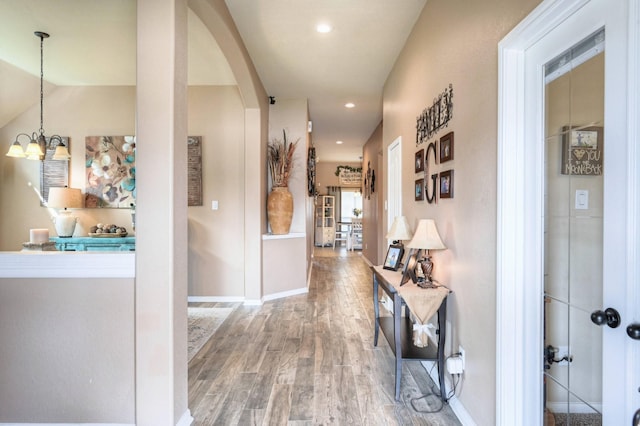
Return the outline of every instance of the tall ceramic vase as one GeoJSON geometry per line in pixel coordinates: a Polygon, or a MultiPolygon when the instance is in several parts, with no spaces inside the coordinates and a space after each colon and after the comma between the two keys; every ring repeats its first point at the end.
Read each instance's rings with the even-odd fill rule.
{"type": "Polygon", "coordinates": [[[268,220],[273,234],[279,235],[284,234],[288,234],[291,226],[293,211],[293,197],[287,187],[274,187],[268,196],[267,205],[268,220]]]}

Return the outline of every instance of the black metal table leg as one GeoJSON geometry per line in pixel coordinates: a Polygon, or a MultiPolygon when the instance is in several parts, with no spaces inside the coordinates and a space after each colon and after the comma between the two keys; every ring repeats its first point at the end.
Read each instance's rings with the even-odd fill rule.
{"type": "Polygon", "coordinates": [[[395,348],[396,370],[395,397],[396,401],[400,401],[400,389],[402,370],[402,363],[403,357],[401,341],[401,325],[402,303],[401,297],[400,297],[397,292],[393,294],[393,300],[394,310],[393,314],[394,322],[394,344],[395,348]]]}

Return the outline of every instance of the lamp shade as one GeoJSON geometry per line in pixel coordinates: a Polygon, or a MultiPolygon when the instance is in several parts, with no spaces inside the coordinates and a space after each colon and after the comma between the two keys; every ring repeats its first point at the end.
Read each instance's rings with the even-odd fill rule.
{"type": "Polygon", "coordinates": [[[411,241],[407,245],[408,248],[426,249],[426,250],[435,249],[446,249],[446,247],[442,241],[437,229],[434,219],[421,219],[411,241]]]}
{"type": "Polygon", "coordinates": [[[51,208],[58,208],[62,209],[73,208],[83,208],[83,197],[80,189],[64,187],[50,187],[49,192],[47,206],[51,208]]]}
{"type": "Polygon", "coordinates": [[[400,240],[410,240],[413,234],[411,230],[410,226],[405,216],[396,216],[389,231],[385,237],[386,239],[402,241],[400,240]]]}

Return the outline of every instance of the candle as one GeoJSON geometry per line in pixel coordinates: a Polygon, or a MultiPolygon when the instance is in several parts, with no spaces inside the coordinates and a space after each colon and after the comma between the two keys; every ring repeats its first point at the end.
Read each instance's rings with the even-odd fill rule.
{"type": "Polygon", "coordinates": [[[49,230],[47,229],[30,229],[30,243],[39,244],[49,242],[49,230]]]}

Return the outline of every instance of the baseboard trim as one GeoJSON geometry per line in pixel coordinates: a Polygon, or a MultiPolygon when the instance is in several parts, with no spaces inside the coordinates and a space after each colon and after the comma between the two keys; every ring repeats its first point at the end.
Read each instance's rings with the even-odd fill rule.
{"type": "MultiPolygon", "coordinates": [[[[477,426],[475,422],[455,394],[449,399],[448,403],[458,419],[463,426],[477,426]]],[[[421,363],[431,378],[435,385],[439,389],[439,381],[437,368],[435,361],[422,361],[421,363]]],[[[450,375],[445,373],[445,388],[449,393],[453,388],[453,384],[450,375]]]]}
{"type": "Polygon", "coordinates": [[[35,426],[68,426],[72,425],[85,426],[136,426],[135,423],[131,424],[127,423],[126,424],[122,423],[0,423],[0,426],[18,426],[22,425],[35,426]]]}
{"type": "Polygon", "coordinates": [[[188,296],[188,302],[231,302],[229,303],[244,302],[246,303],[245,298],[241,297],[229,296],[230,297],[224,296],[188,296]]]}
{"type": "Polygon", "coordinates": [[[301,288],[287,291],[283,292],[275,293],[269,295],[265,295],[262,299],[262,301],[268,301],[287,297],[308,293],[308,287],[306,288],[301,288]]]}
{"type": "Polygon", "coordinates": [[[177,426],[190,426],[194,420],[195,419],[191,416],[189,408],[183,414],[176,425],[177,426]]]}

